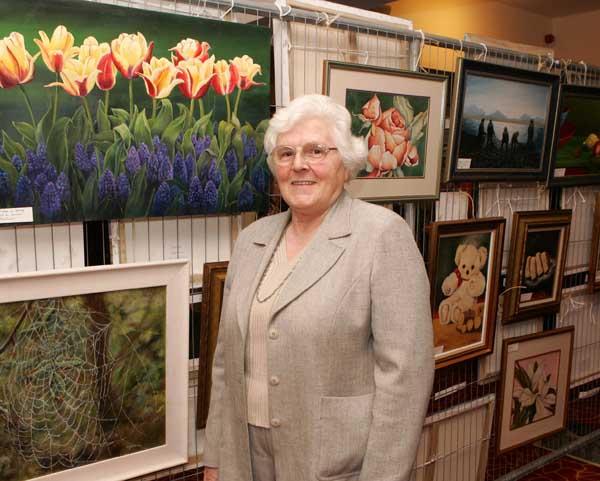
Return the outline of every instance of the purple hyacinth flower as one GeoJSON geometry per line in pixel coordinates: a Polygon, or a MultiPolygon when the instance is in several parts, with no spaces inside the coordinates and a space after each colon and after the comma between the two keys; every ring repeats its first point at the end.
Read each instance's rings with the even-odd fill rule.
{"type": "Polygon", "coordinates": [[[0,137],[0,155],[4,155],[5,153],[5,151],[3,145],[2,139],[0,137]]]}
{"type": "Polygon", "coordinates": [[[56,169],[53,165],[49,163],[44,170],[45,175],[48,179],[48,181],[55,182],[58,175],[58,173],[56,169]]]}
{"type": "Polygon", "coordinates": [[[156,135],[155,135],[152,140],[153,146],[155,152],[157,151],[159,147],[161,142],[159,137],[156,135]]]}
{"type": "Polygon", "coordinates": [[[177,152],[174,158],[173,169],[173,178],[187,185],[188,181],[187,169],[184,160],[182,153],[177,152]]]}
{"type": "Polygon", "coordinates": [[[46,164],[48,162],[47,153],[47,146],[44,142],[40,142],[37,146],[36,154],[42,164],[46,164]]]}
{"type": "Polygon", "coordinates": [[[209,181],[212,181],[215,185],[218,188],[222,180],[222,176],[220,168],[217,167],[217,162],[215,158],[214,157],[211,161],[211,162],[209,167],[207,176],[209,181]]]}
{"type": "Polygon", "coordinates": [[[0,170],[0,202],[7,199],[10,195],[10,187],[8,174],[5,172],[0,170]]]}
{"type": "Polygon", "coordinates": [[[152,214],[158,216],[163,216],[171,203],[171,191],[169,186],[166,182],[162,182],[158,188],[155,194],[152,207],[152,214]]]}
{"type": "Polygon", "coordinates": [[[68,177],[65,172],[61,172],[58,176],[56,180],[56,187],[58,191],[62,202],[64,203],[68,203],[70,199],[70,186],[69,182],[68,177]]]}
{"type": "Polygon", "coordinates": [[[262,193],[266,192],[267,180],[267,174],[262,168],[258,167],[253,170],[252,174],[251,179],[252,184],[257,191],[262,193]]]}
{"type": "Polygon", "coordinates": [[[186,174],[187,179],[191,179],[194,175],[195,161],[193,156],[190,152],[185,158],[185,162],[186,174]]]}
{"type": "Polygon", "coordinates": [[[149,162],[151,154],[149,149],[147,145],[145,143],[141,143],[138,147],[137,151],[141,165],[145,165],[149,162]]]}
{"type": "Polygon", "coordinates": [[[208,180],[204,189],[203,204],[207,213],[216,213],[218,206],[218,191],[216,186],[212,180],[208,180]]]}
{"type": "Polygon", "coordinates": [[[17,155],[15,153],[12,158],[12,163],[16,170],[20,172],[22,168],[23,164],[23,162],[21,158],[17,155]]]}
{"type": "Polygon", "coordinates": [[[256,142],[253,136],[248,137],[245,133],[242,133],[242,140],[244,152],[244,160],[255,158],[258,153],[256,142]]]}
{"type": "Polygon", "coordinates": [[[36,178],[35,177],[43,171],[45,167],[40,161],[36,153],[29,149],[26,149],[26,155],[27,173],[31,181],[36,178]]]}
{"type": "Polygon", "coordinates": [[[35,191],[39,193],[42,193],[44,189],[48,182],[48,179],[45,173],[40,173],[35,177],[33,185],[35,191]]]}
{"type": "Polygon", "coordinates": [[[29,178],[23,175],[20,175],[17,181],[16,187],[15,198],[15,206],[18,207],[30,206],[33,205],[33,193],[32,184],[29,178]]]}
{"type": "Polygon", "coordinates": [[[211,142],[211,137],[208,135],[201,139],[197,139],[193,142],[196,158],[199,158],[201,154],[207,150],[210,146],[211,142]]]}
{"type": "Polygon", "coordinates": [[[181,133],[177,136],[176,141],[178,143],[182,143],[183,139],[183,133],[181,133]]]}
{"type": "Polygon", "coordinates": [[[125,166],[129,174],[133,176],[140,170],[141,166],[140,158],[137,149],[133,146],[129,149],[125,164],[125,166]]]}
{"type": "Polygon", "coordinates": [[[159,166],[158,175],[158,182],[162,182],[173,179],[173,168],[169,159],[164,157],[159,166]]]}
{"type": "Polygon", "coordinates": [[[98,193],[99,201],[101,202],[115,198],[116,192],[116,185],[115,181],[114,176],[111,170],[105,170],[100,178],[98,189],[98,193]]]}
{"type": "MultiPolygon", "coordinates": [[[[87,177],[95,166],[96,165],[95,160],[91,160],[89,155],[85,148],[80,142],[75,145],[75,163],[79,170],[87,177]]],[[[95,155],[95,151],[94,153],[91,155],[95,155]]]]}
{"type": "Polygon", "coordinates": [[[237,155],[235,149],[232,148],[227,151],[224,158],[228,179],[232,181],[236,174],[238,170],[238,162],[237,155]]]}
{"type": "Polygon", "coordinates": [[[179,186],[175,184],[171,184],[170,187],[170,192],[171,200],[174,205],[181,206],[185,206],[185,197],[183,192],[179,186]]]}
{"type": "Polygon", "coordinates": [[[238,198],[238,205],[240,210],[244,211],[251,210],[254,204],[254,195],[252,191],[252,187],[248,181],[245,181],[240,191],[238,198]]]}
{"type": "Polygon", "coordinates": [[[121,173],[118,178],[116,184],[116,190],[118,198],[123,202],[127,200],[131,192],[131,188],[129,180],[126,174],[121,173]]]}
{"type": "Polygon", "coordinates": [[[57,218],[57,214],[60,212],[61,206],[61,195],[53,182],[48,182],[44,188],[40,200],[40,210],[43,216],[46,220],[51,221],[57,218]]]}
{"type": "Polygon", "coordinates": [[[160,165],[157,155],[153,153],[150,157],[148,164],[148,167],[146,173],[147,178],[149,182],[157,182],[158,178],[158,173],[160,165]]]}
{"type": "Polygon", "coordinates": [[[98,156],[95,151],[91,154],[90,161],[92,167],[97,169],[101,172],[104,168],[104,156],[102,152],[98,152],[98,156]]]}
{"type": "Polygon", "coordinates": [[[203,191],[201,183],[197,176],[193,176],[190,182],[188,196],[188,204],[193,212],[197,212],[201,210],[203,198],[203,191]]]}

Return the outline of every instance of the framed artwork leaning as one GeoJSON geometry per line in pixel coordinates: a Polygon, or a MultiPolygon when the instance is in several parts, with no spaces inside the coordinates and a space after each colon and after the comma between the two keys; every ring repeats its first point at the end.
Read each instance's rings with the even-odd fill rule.
{"type": "Polygon", "coordinates": [[[594,222],[593,229],[592,242],[590,256],[590,264],[588,278],[588,283],[590,292],[600,290],[600,192],[597,192],[595,196],[594,222]]]}
{"type": "Polygon", "coordinates": [[[431,290],[431,298],[434,339],[434,348],[436,367],[443,367],[491,352],[493,348],[493,344],[505,224],[505,218],[498,217],[472,220],[434,222],[431,226],[429,246],[428,268],[431,290]]]}
{"type": "Polygon", "coordinates": [[[439,187],[443,141],[447,80],[444,76],[356,64],[328,61],[324,61],[323,92],[347,108],[352,116],[352,131],[354,135],[366,137],[369,149],[367,159],[354,180],[349,183],[348,190],[355,197],[371,200],[387,201],[405,199],[435,199],[439,197],[439,187]]]}
{"type": "Polygon", "coordinates": [[[522,211],[513,213],[513,224],[507,273],[506,289],[504,294],[502,323],[507,323],[558,312],[560,308],[563,275],[570,230],[571,210],[559,210],[557,211],[522,211]]]}
{"type": "Polygon", "coordinates": [[[189,277],[187,261],[173,261],[27,273],[0,277],[0,387],[0,451],[3,455],[0,481],[52,480],[57,481],[116,481],[133,478],[186,463],[188,405],[188,357],[187,346],[189,277]]]}
{"type": "Polygon", "coordinates": [[[203,271],[202,302],[200,325],[200,341],[199,356],[196,428],[201,429],[205,428],[209,409],[212,380],[212,365],[217,342],[217,338],[219,329],[225,282],[228,265],[227,261],[205,263],[203,271]]]}
{"type": "Polygon", "coordinates": [[[557,113],[557,107],[560,78],[556,75],[459,58],[456,70],[449,160],[446,175],[446,180],[457,181],[546,180],[551,156],[557,113]]]}
{"type": "Polygon", "coordinates": [[[569,384],[573,345],[574,327],[570,326],[541,333],[505,339],[503,343],[502,362],[502,380],[499,405],[497,439],[497,452],[502,453],[527,444],[561,430],[566,424],[569,384]]]}
{"type": "Polygon", "coordinates": [[[549,185],[559,185],[570,186],[600,183],[600,88],[587,87],[570,85],[562,85],[560,91],[559,114],[556,143],[548,181],[549,185]]]}

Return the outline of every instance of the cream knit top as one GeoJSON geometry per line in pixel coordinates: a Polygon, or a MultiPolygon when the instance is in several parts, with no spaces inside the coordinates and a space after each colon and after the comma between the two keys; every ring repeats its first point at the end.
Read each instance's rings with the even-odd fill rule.
{"type": "Polygon", "coordinates": [[[287,256],[285,234],[281,238],[281,239],[266,270],[251,304],[248,331],[245,349],[245,376],[247,396],[247,414],[249,424],[266,428],[270,427],[268,396],[269,382],[268,376],[267,337],[268,328],[271,318],[271,310],[299,257],[299,255],[289,263],[287,256]],[[257,297],[265,301],[259,303],[257,297]]]}

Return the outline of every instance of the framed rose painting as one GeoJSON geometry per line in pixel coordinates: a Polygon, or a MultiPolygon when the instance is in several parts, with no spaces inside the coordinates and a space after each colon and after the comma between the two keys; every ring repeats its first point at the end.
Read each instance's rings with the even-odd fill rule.
{"type": "Polygon", "coordinates": [[[506,291],[504,295],[503,314],[502,322],[507,323],[558,312],[560,308],[563,275],[570,230],[571,210],[561,210],[559,211],[523,211],[514,213],[509,262],[507,272],[506,291]]]}
{"type": "Polygon", "coordinates": [[[368,144],[368,157],[354,180],[350,182],[348,190],[355,197],[371,200],[400,200],[437,199],[439,195],[447,80],[445,76],[355,64],[327,61],[324,64],[324,81],[323,92],[347,108],[352,116],[352,131],[354,135],[364,137],[368,144]]]}
{"type": "Polygon", "coordinates": [[[493,344],[505,222],[503,217],[475,220],[434,222],[431,229],[429,246],[428,267],[431,291],[432,316],[436,367],[442,367],[491,352],[493,344]]]}
{"type": "Polygon", "coordinates": [[[499,404],[499,422],[497,446],[498,453],[502,453],[549,435],[564,428],[566,420],[570,372],[573,346],[574,327],[570,326],[541,333],[505,339],[503,343],[501,400],[499,404]]]}

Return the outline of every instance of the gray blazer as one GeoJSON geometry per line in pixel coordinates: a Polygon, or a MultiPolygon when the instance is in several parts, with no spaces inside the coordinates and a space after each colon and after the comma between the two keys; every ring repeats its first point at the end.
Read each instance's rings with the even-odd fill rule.
{"type": "MultiPolygon", "coordinates": [[[[403,481],[408,479],[416,452],[433,380],[432,327],[429,299],[429,285],[423,261],[408,227],[401,217],[387,209],[351,198],[344,191],[329,212],[300,259],[274,305],[268,332],[268,375],[280,377],[279,385],[269,386],[269,405],[278,481],[403,481]]],[[[286,212],[264,218],[252,224],[239,235],[230,263],[226,281],[220,329],[213,367],[212,394],[206,431],[205,464],[219,467],[220,481],[251,481],[244,369],[245,340],[252,297],[290,216],[286,212]]]]}

